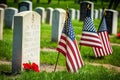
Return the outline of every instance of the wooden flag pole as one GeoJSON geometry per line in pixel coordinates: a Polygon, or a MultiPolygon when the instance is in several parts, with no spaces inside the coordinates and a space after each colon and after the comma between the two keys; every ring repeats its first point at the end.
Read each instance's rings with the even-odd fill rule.
{"type": "Polygon", "coordinates": [[[54,70],[55,73],[57,65],[60,53],[58,52],[57,58],[54,70]]]}
{"type": "MultiPolygon", "coordinates": [[[[58,51],[58,54],[55,66],[54,71],[55,73],[57,65],[60,53],[58,51]]],[[[67,4],[66,17],[65,21],[66,19],[66,24],[68,21],[68,4],[67,4]]],[[[67,25],[68,27],[67,23],[65,28],[67,29],[67,25]]],[[[67,35],[67,30],[66,33],[67,35]]],[[[67,44],[67,41],[66,42],[67,44]]]]}

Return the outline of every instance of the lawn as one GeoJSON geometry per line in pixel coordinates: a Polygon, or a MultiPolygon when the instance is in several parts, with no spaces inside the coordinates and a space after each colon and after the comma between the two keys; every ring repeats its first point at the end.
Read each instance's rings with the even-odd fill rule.
{"type": "MultiPolygon", "coordinates": [[[[113,50],[113,54],[111,55],[100,58],[96,58],[91,47],[88,47],[82,46],[81,49],[79,44],[81,55],[85,64],[79,71],[78,73],[70,73],[65,70],[66,71],[51,72],[47,72],[45,71],[38,73],[30,71],[26,72],[21,72],[18,74],[11,74],[11,64],[0,64],[0,80],[120,80],[120,73],[115,71],[113,70],[115,69],[108,69],[102,66],[94,66],[86,63],[92,63],[105,64],[109,64],[120,67],[120,47],[118,46],[112,46],[113,50]]],[[[12,48],[13,32],[12,30],[4,28],[4,32],[3,34],[4,38],[1,42],[0,40],[0,60],[11,61],[12,59],[12,48]]],[[[52,26],[51,26],[48,24],[42,24],[41,27],[41,49],[46,48],[52,49],[56,49],[57,45],[58,45],[57,42],[52,42],[51,39],[51,34],[52,26]]],[[[53,7],[53,8],[57,7],[55,6],[66,9],[66,3],[68,2],[69,5],[69,8],[74,7],[75,9],[79,9],[79,4],[73,4],[75,3],[71,0],[72,1],[67,1],[67,2],[61,1],[59,5],[58,5],[56,0],[53,0],[52,4],[46,4],[47,2],[47,0],[42,0],[40,4],[35,4],[35,0],[33,0],[34,2],[34,6],[33,8],[40,5],[46,8],[49,6],[53,7]]],[[[41,64],[55,65],[58,52],[42,51],[40,53],[40,60],[41,64]]],[[[77,42],[79,42],[81,33],[82,33],[83,22],[77,21],[78,20],[73,20],[72,22],[74,30],[75,35],[77,40],[77,42]]],[[[65,58],[61,53],[58,61],[58,65],[61,66],[65,66],[65,58]]],[[[120,39],[116,38],[116,35],[110,35],[110,39],[111,43],[115,43],[120,44],[120,39]]],[[[99,18],[98,20],[94,20],[94,24],[97,30],[100,22],[99,18]]],[[[11,6],[17,7],[17,3],[13,5],[12,0],[11,0],[8,5],[11,6]]],[[[99,2],[94,6],[97,8],[101,7],[100,4],[100,2],[99,2]]],[[[118,23],[118,27],[120,28],[120,23],[118,23]]],[[[106,7],[108,4],[109,3],[105,3],[106,7]]],[[[119,20],[120,22],[120,19],[119,20]]]]}

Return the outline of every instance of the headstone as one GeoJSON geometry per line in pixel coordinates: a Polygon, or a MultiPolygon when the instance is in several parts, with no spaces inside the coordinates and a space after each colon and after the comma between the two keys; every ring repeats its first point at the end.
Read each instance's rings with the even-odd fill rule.
{"type": "Polygon", "coordinates": [[[12,72],[15,73],[20,71],[23,70],[23,63],[29,63],[29,62],[33,63],[33,62],[37,64],[40,68],[40,25],[41,27],[40,22],[40,15],[38,13],[31,11],[23,11],[25,12],[21,12],[15,15],[14,20],[14,25],[13,40],[13,44],[12,59],[12,72]]]}
{"type": "Polygon", "coordinates": [[[4,17],[4,9],[2,8],[0,8],[0,40],[3,40],[3,29],[4,17]]]}
{"type": "Polygon", "coordinates": [[[80,11],[78,10],[75,11],[75,16],[76,20],[79,20],[80,16],[80,11]]]}
{"type": "Polygon", "coordinates": [[[93,14],[94,8],[94,3],[89,1],[82,1],[80,4],[80,21],[84,21],[85,17],[86,19],[87,14],[87,10],[88,4],[91,8],[90,12],[91,16],[92,20],[93,20],[93,16],[94,12],[93,14]]]}
{"type": "Polygon", "coordinates": [[[118,11],[117,11],[111,9],[107,9],[106,12],[106,17],[105,15],[106,19],[106,22],[109,35],[110,34],[115,34],[116,36],[117,32],[118,20],[118,11]]]}
{"type": "Polygon", "coordinates": [[[70,15],[72,20],[75,20],[75,9],[71,8],[69,10],[70,15]]]}
{"type": "Polygon", "coordinates": [[[95,9],[94,12],[94,19],[98,19],[98,10],[95,9]]]}
{"type": "Polygon", "coordinates": [[[44,23],[45,21],[45,9],[42,7],[38,7],[34,9],[36,10],[35,11],[41,15],[41,23],[44,23]]]}
{"type": "Polygon", "coordinates": [[[53,12],[53,8],[49,7],[46,9],[46,23],[50,24],[51,26],[52,24],[52,18],[53,12]]]}
{"type": "Polygon", "coordinates": [[[101,19],[102,17],[102,11],[104,10],[100,9],[98,11],[98,18],[101,19]]]}
{"type": "Polygon", "coordinates": [[[65,10],[58,8],[56,8],[53,12],[52,26],[52,41],[57,42],[55,41],[59,41],[63,27],[64,26],[65,18],[66,13],[65,10]]]}
{"type": "Polygon", "coordinates": [[[26,11],[32,11],[32,2],[30,1],[25,1],[20,3],[19,2],[18,9],[19,12],[26,11]]]}
{"type": "Polygon", "coordinates": [[[6,9],[5,10],[5,20],[4,18],[5,22],[5,26],[9,28],[13,29],[13,24],[14,18],[13,18],[16,13],[18,13],[18,10],[16,8],[10,7],[6,9]]]}
{"type": "Polygon", "coordinates": [[[0,8],[6,9],[7,7],[7,5],[5,4],[0,4],[0,8]]]}

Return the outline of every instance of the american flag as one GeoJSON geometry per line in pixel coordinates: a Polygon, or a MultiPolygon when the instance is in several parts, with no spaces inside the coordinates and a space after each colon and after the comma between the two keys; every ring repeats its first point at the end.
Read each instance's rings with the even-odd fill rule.
{"type": "Polygon", "coordinates": [[[112,48],[109,41],[109,36],[107,30],[105,18],[105,16],[103,16],[101,23],[98,30],[98,34],[101,40],[102,46],[102,48],[97,48],[93,47],[94,53],[95,51],[95,56],[98,57],[105,56],[111,54],[112,54],[112,48]]]}
{"type": "Polygon", "coordinates": [[[93,23],[91,17],[86,17],[84,23],[83,29],[82,32],[83,30],[82,35],[80,42],[80,45],[88,46],[95,47],[102,47],[100,39],[97,33],[93,23]]]}
{"type": "Polygon", "coordinates": [[[81,68],[83,65],[83,61],[81,57],[80,52],[78,48],[77,43],[75,38],[73,29],[69,13],[67,11],[66,14],[66,19],[63,30],[61,36],[60,40],[58,44],[57,50],[63,54],[66,58],[66,66],[68,71],[71,72],[78,72],[79,68],[81,68]]]}

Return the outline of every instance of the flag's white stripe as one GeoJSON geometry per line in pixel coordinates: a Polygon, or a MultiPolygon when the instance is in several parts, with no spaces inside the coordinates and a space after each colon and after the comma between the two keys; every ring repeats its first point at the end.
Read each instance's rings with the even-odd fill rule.
{"type": "Polygon", "coordinates": [[[58,42],[63,42],[61,43],[66,44],[65,40],[62,39],[58,42]]]}
{"type": "Polygon", "coordinates": [[[79,59],[80,65],[81,68],[83,64],[83,62],[80,51],[78,47],[76,39],[75,38],[76,45],[75,45],[77,49],[77,53],[78,51],[77,55],[79,59]]]}
{"type": "Polygon", "coordinates": [[[108,56],[109,53],[109,49],[108,51],[109,47],[106,40],[106,36],[104,32],[102,32],[103,38],[103,39],[105,43],[104,46],[105,44],[105,49],[108,56]]]}
{"type": "Polygon", "coordinates": [[[99,38],[97,38],[90,36],[83,36],[80,38],[86,40],[87,38],[88,42],[90,40],[101,42],[99,38]]]}
{"type": "Polygon", "coordinates": [[[107,39],[106,38],[107,42],[110,55],[112,52],[112,45],[111,47],[108,37],[109,39],[109,34],[108,36],[107,32],[105,32],[106,37],[107,39]]]}
{"type": "Polygon", "coordinates": [[[100,46],[101,48],[101,44],[100,44],[96,42],[97,43],[93,42],[85,41],[80,41],[81,45],[82,43],[91,45],[100,46]]]}
{"type": "Polygon", "coordinates": [[[74,72],[73,68],[68,57],[66,55],[66,60],[69,68],[71,72],[74,72]]]}
{"type": "Polygon", "coordinates": [[[90,32],[83,31],[82,34],[86,34],[96,36],[98,36],[98,34],[90,32]]]}
{"type": "Polygon", "coordinates": [[[78,68],[78,67],[74,56],[69,46],[67,46],[67,49],[69,54],[72,59],[74,65],[75,67],[76,72],[78,68]]]}
{"type": "Polygon", "coordinates": [[[77,58],[78,65],[81,66],[80,61],[80,59],[78,55],[80,55],[80,53],[78,53],[75,45],[73,42],[73,40],[72,42],[70,38],[68,38],[68,39],[72,46],[74,50],[76,58],[77,58]]]}
{"type": "Polygon", "coordinates": [[[64,51],[65,54],[67,52],[65,48],[63,46],[59,45],[58,48],[64,51]]]}
{"type": "Polygon", "coordinates": [[[102,36],[100,32],[99,35],[99,36],[101,40],[102,46],[103,47],[102,50],[103,51],[102,54],[106,55],[105,46],[104,47],[102,36]]]}

